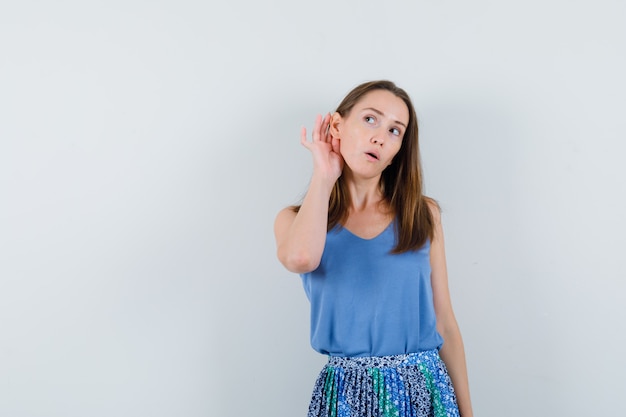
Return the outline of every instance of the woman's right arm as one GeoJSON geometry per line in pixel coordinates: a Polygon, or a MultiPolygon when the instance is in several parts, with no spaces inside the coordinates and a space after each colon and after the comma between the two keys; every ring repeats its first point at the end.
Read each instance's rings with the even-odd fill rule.
{"type": "Polygon", "coordinates": [[[323,118],[318,115],[312,137],[312,143],[306,139],[306,130],[302,128],[301,143],[312,153],[314,165],[313,173],[309,187],[300,208],[297,213],[290,207],[281,210],[277,215],[274,226],[277,248],[278,259],[289,271],[297,273],[305,273],[316,269],[320,262],[326,239],[329,199],[334,184],[341,174],[343,167],[343,160],[339,152],[339,140],[331,136],[328,129],[330,121],[330,114],[323,118]]]}

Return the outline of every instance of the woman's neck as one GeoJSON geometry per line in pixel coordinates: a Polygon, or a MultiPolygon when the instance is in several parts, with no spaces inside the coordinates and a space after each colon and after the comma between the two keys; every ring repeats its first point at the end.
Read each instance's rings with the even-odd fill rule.
{"type": "Polygon", "coordinates": [[[354,212],[365,211],[369,210],[375,207],[379,207],[384,198],[380,186],[380,177],[376,178],[356,180],[353,178],[348,178],[346,184],[350,193],[350,197],[351,201],[350,206],[350,210],[354,212]]]}

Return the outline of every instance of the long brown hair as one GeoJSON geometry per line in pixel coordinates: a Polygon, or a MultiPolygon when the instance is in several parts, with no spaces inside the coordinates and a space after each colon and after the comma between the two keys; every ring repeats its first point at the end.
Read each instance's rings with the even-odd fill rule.
{"type": "MultiPolygon", "coordinates": [[[[336,110],[344,119],[361,98],[369,92],[377,90],[386,90],[403,100],[409,110],[409,121],[405,131],[400,149],[389,166],[381,174],[380,185],[383,196],[396,217],[397,241],[392,253],[400,253],[420,249],[428,239],[432,240],[434,233],[434,224],[433,217],[428,206],[428,202],[436,203],[422,194],[423,187],[422,170],[420,161],[418,137],[418,124],[415,110],[410,98],[407,93],[392,82],[387,80],[379,80],[364,83],[356,87],[347,94],[336,110]]],[[[344,177],[340,176],[333,188],[329,199],[328,230],[342,224],[347,218],[350,205],[350,195],[344,177]]]]}

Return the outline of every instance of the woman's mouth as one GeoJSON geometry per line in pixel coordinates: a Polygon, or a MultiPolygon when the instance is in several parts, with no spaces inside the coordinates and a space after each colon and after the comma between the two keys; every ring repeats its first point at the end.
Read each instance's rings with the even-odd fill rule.
{"type": "Polygon", "coordinates": [[[368,157],[368,159],[372,160],[372,159],[377,161],[379,160],[379,156],[374,152],[366,152],[366,154],[368,157]]]}

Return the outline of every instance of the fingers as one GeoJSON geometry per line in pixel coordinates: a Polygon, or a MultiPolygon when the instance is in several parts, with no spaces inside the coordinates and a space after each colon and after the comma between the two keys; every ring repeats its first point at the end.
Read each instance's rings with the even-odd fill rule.
{"type": "Polygon", "coordinates": [[[322,122],[323,136],[323,140],[326,142],[330,143],[332,138],[331,139],[330,130],[330,123],[331,117],[330,113],[327,113],[324,118],[322,122]]]}
{"type": "Polygon", "coordinates": [[[322,121],[322,117],[319,113],[316,117],[316,118],[313,131],[312,138],[313,141],[317,141],[321,140],[322,121]]]}
{"type": "Polygon", "coordinates": [[[300,141],[303,146],[308,149],[309,147],[309,142],[308,142],[306,133],[306,128],[303,126],[301,129],[301,137],[300,141]]]}
{"type": "Polygon", "coordinates": [[[301,128],[301,136],[300,141],[302,145],[308,149],[310,149],[311,143],[317,141],[325,142],[330,144],[332,141],[332,137],[330,133],[330,123],[331,117],[330,112],[323,117],[319,113],[316,118],[312,134],[312,142],[308,141],[306,133],[306,128],[304,127],[301,128]]]}

